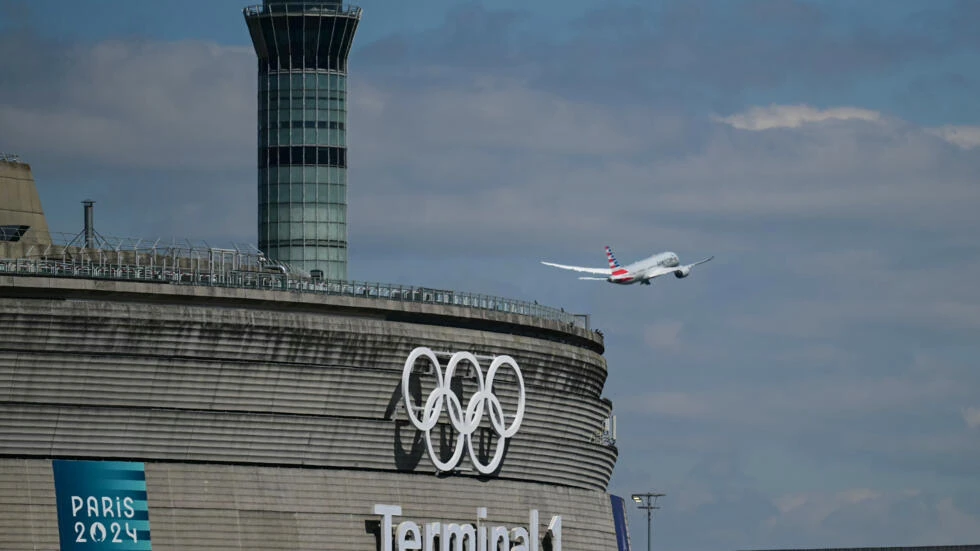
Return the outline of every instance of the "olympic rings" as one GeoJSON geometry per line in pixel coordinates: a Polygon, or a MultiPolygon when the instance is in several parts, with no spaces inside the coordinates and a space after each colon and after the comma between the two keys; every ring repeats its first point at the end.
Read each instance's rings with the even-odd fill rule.
{"type": "Polygon", "coordinates": [[[484,374],[477,358],[471,352],[457,352],[451,355],[444,375],[435,352],[426,347],[416,347],[409,355],[405,362],[402,377],[403,400],[409,421],[420,431],[424,433],[429,456],[436,468],[443,472],[454,470],[461,460],[465,446],[469,451],[469,457],[474,467],[482,474],[490,474],[498,469],[502,460],[506,439],[514,436],[520,428],[525,412],[525,389],[522,374],[516,361],[508,355],[496,356],[491,363],[484,379],[484,374]],[[515,372],[520,391],[516,415],[509,426],[505,426],[506,418],[501,402],[493,392],[493,384],[498,371],[503,367],[510,367],[515,372]],[[411,376],[415,363],[420,358],[425,358],[431,363],[436,379],[436,388],[429,394],[421,408],[421,418],[417,415],[409,393],[411,376]],[[434,451],[431,431],[438,423],[444,404],[452,426],[459,435],[452,456],[444,463],[434,451]],[[492,426],[499,437],[491,460],[485,465],[479,461],[472,445],[472,437],[476,432],[484,416],[485,411],[492,426]],[[460,362],[468,362],[476,369],[478,390],[472,395],[464,410],[459,398],[451,388],[451,381],[460,362]]]}

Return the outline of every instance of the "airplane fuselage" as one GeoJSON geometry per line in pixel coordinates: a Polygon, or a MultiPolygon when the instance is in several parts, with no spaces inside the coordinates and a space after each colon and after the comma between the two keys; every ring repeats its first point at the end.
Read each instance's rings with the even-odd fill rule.
{"type": "Polygon", "coordinates": [[[649,285],[649,278],[645,277],[650,269],[675,267],[679,265],[679,258],[677,254],[667,251],[649,257],[632,263],[619,269],[614,271],[606,280],[612,283],[627,285],[636,283],[640,283],[649,285]]]}

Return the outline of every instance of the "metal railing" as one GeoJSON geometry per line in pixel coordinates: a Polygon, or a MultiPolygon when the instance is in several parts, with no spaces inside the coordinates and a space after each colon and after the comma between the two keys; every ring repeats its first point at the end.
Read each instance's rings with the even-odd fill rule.
{"type": "Polygon", "coordinates": [[[244,8],[245,15],[250,17],[259,15],[272,14],[312,15],[331,14],[360,18],[362,13],[362,8],[350,5],[343,5],[342,3],[330,4],[298,0],[266,5],[251,5],[244,8]]]}
{"type": "MultiPolygon", "coordinates": [[[[69,250],[55,257],[40,258],[0,259],[0,275],[38,276],[144,282],[167,284],[265,290],[326,295],[336,295],[456,306],[523,315],[557,322],[589,330],[589,317],[531,302],[488,295],[422,287],[359,281],[316,280],[278,271],[279,266],[274,264],[259,269],[232,254],[219,262],[219,256],[213,253],[181,258],[168,255],[147,256],[140,262],[140,255],[127,254],[123,251],[95,254],[84,249],[69,250]]],[[[213,249],[224,254],[232,251],[225,249],[213,249]]]]}

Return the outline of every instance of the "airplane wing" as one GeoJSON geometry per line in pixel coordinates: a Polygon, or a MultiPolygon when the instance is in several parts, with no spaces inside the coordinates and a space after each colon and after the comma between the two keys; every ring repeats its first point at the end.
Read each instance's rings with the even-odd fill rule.
{"type": "Polygon", "coordinates": [[[607,276],[612,274],[612,270],[607,268],[594,268],[574,266],[564,265],[541,261],[542,264],[563,269],[576,271],[600,275],[605,275],[607,276]]]}
{"type": "Polygon", "coordinates": [[[694,267],[712,260],[714,257],[712,256],[691,264],[672,267],[659,267],[648,270],[643,274],[643,278],[647,280],[669,274],[673,274],[679,270],[685,270],[689,271],[694,267]]]}
{"type": "Polygon", "coordinates": [[[647,280],[669,274],[672,274],[680,268],[681,266],[671,268],[663,267],[658,267],[649,269],[644,272],[642,278],[647,280]]]}
{"type": "Polygon", "coordinates": [[[577,279],[582,280],[605,281],[609,281],[608,280],[607,278],[599,277],[580,277],[577,279]]]}
{"type": "Polygon", "coordinates": [[[713,259],[714,257],[715,256],[711,256],[702,260],[689,265],[686,267],[692,268],[695,266],[705,263],[713,259]]]}

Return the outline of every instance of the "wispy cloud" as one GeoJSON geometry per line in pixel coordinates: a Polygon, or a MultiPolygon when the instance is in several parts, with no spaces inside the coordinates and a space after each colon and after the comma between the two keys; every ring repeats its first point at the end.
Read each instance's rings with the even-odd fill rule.
{"type": "Polygon", "coordinates": [[[964,149],[971,149],[980,147],[980,126],[966,126],[947,125],[940,127],[927,129],[928,132],[936,135],[947,141],[964,149]]]}
{"type": "Polygon", "coordinates": [[[0,124],[5,130],[2,140],[6,147],[25,151],[38,150],[64,158],[124,168],[224,170],[254,166],[255,122],[255,83],[253,54],[247,49],[194,41],[168,43],[119,39],[67,47],[41,39],[17,35],[4,38],[4,44],[16,50],[36,49],[32,56],[44,66],[62,67],[62,72],[39,71],[37,66],[19,63],[4,69],[7,75],[0,87],[6,101],[0,102],[0,124]]]}
{"type": "Polygon", "coordinates": [[[757,131],[779,128],[798,128],[805,124],[836,120],[841,121],[863,121],[876,122],[882,119],[881,113],[872,110],[849,107],[839,107],[822,110],[806,105],[771,105],[767,107],[754,107],[745,112],[724,117],[715,117],[716,121],[728,124],[737,129],[757,131]]]}
{"type": "MultiPolygon", "coordinates": [[[[744,112],[726,116],[715,116],[712,120],[729,125],[739,130],[760,131],[784,128],[799,128],[804,125],[832,121],[848,121],[885,122],[889,119],[877,111],[852,107],[834,107],[821,110],[807,105],[771,105],[764,107],[753,107],[744,112]]],[[[980,148],[980,127],[964,125],[947,125],[939,127],[921,127],[922,132],[939,137],[949,143],[964,149],[980,148]]]]}

